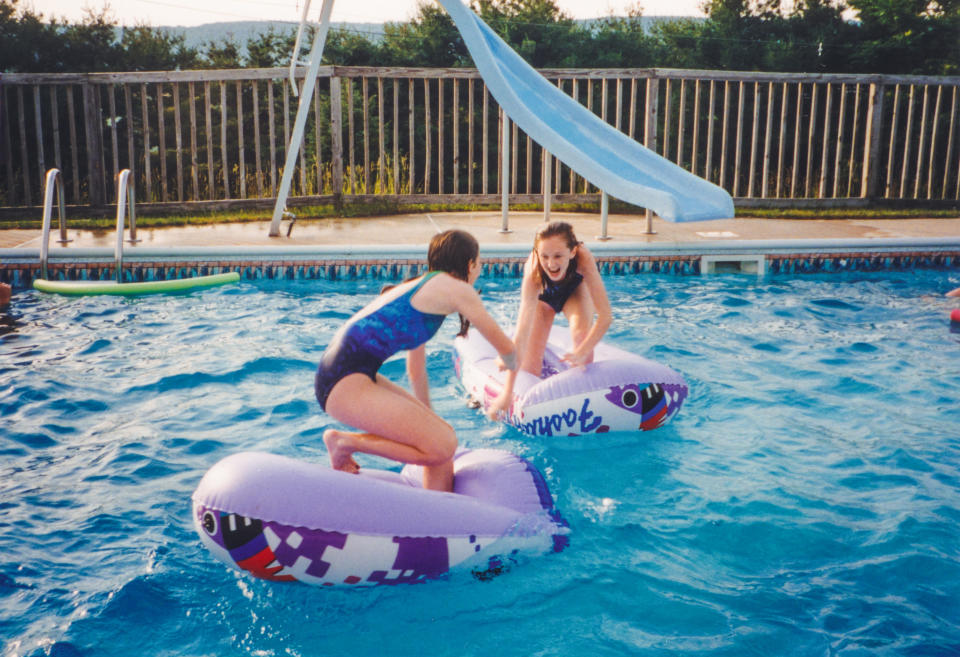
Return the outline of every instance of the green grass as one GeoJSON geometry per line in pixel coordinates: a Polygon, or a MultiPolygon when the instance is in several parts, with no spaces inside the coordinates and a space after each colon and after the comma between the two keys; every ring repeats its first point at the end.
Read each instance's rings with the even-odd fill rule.
{"type": "MultiPolygon", "coordinates": [[[[871,207],[820,209],[740,208],[737,212],[737,218],[776,219],[892,219],[915,218],[960,218],[960,207],[948,208],[919,207],[899,208],[883,206],[871,207]]],[[[400,203],[386,198],[381,200],[360,202],[353,201],[338,207],[332,204],[295,207],[293,211],[299,220],[310,219],[362,217],[433,213],[456,211],[499,211],[500,203],[478,204],[432,204],[400,203]]],[[[209,211],[205,212],[164,214],[153,209],[146,211],[138,209],[136,222],[138,227],[156,227],[193,225],[198,226],[224,223],[268,221],[272,218],[272,208],[257,208],[209,211]]],[[[68,227],[73,229],[112,230],[117,222],[113,216],[72,216],[68,210],[68,227]]],[[[28,218],[0,217],[0,229],[9,228],[37,229],[41,228],[41,217],[34,216],[28,218]]],[[[599,213],[599,203],[555,203],[551,208],[557,212],[599,213]]],[[[611,214],[635,214],[643,211],[635,207],[612,200],[610,206],[611,214]]],[[[542,206],[536,203],[510,205],[512,211],[540,211],[542,206]]]]}
{"type": "Polygon", "coordinates": [[[887,219],[920,218],[960,218],[960,208],[898,208],[880,207],[877,208],[801,209],[767,208],[746,208],[738,210],[738,218],[799,219],[887,219]]]}

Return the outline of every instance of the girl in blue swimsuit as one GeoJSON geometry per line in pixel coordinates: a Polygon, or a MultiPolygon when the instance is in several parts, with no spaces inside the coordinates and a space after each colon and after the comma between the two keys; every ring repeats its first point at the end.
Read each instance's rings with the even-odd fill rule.
{"type": "Polygon", "coordinates": [[[334,469],[355,473],[360,469],[352,454],[359,452],[424,466],[424,488],[452,491],[453,479],[452,459],[458,442],[453,428],[430,408],[424,344],[436,333],[448,313],[459,312],[463,326],[471,324],[498,350],[506,368],[516,370],[516,353],[513,343],[484,308],[479,295],[473,286],[481,271],[478,243],[465,231],[447,231],[432,238],[428,253],[428,274],[393,287],[366,306],[341,327],[322,356],[315,379],[315,393],[322,408],[335,419],[360,430],[356,432],[328,429],[323,436],[334,469]],[[407,349],[407,372],[412,386],[412,394],[379,374],[378,369],[389,356],[407,349]]]}
{"type": "MultiPolygon", "coordinates": [[[[571,226],[564,222],[554,222],[543,227],[536,235],[533,249],[524,266],[519,313],[514,338],[520,357],[520,369],[540,378],[542,371],[544,350],[556,315],[561,312],[568,318],[573,348],[561,358],[573,366],[582,366],[592,362],[594,349],[608,329],[612,320],[612,310],[594,257],[587,247],[578,241],[571,226]]],[[[493,404],[490,412],[494,413],[509,408],[513,393],[512,389],[503,392],[493,404]]]]}

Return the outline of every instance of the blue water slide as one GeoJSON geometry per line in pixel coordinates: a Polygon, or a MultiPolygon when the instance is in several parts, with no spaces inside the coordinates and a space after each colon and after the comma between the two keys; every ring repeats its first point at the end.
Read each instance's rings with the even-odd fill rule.
{"type": "Polygon", "coordinates": [[[651,210],[664,219],[675,222],[700,221],[734,217],[733,199],[725,190],[679,167],[608,124],[534,70],[475,14],[458,0],[438,0],[454,20],[484,81],[494,97],[510,118],[535,141],[593,184],[617,198],[651,210]]]}

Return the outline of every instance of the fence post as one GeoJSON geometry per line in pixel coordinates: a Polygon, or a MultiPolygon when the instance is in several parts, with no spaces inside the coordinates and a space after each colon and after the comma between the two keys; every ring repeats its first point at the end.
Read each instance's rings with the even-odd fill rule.
{"type": "Polygon", "coordinates": [[[87,160],[87,171],[89,204],[94,207],[101,207],[105,205],[105,187],[104,174],[102,166],[102,141],[101,141],[99,104],[97,100],[97,90],[92,83],[84,81],[81,86],[82,92],[85,137],[87,160]]]}
{"type": "Polygon", "coordinates": [[[884,94],[884,85],[880,83],[871,83],[870,87],[866,129],[865,133],[867,142],[864,146],[864,161],[862,171],[861,198],[876,199],[879,180],[881,150],[881,131],[883,116],[884,94]]]}
{"type": "Polygon", "coordinates": [[[335,75],[330,78],[330,86],[331,102],[330,106],[331,116],[331,140],[332,190],[338,209],[342,202],[344,173],[343,166],[342,112],[341,78],[335,75]]]}

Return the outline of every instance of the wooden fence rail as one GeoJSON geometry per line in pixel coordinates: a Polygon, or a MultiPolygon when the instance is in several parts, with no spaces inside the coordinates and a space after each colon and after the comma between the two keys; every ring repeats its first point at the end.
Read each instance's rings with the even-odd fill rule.
{"type": "MultiPolygon", "coordinates": [[[[664,69],[562,69],[541,71],[550,81],[609,123],[679,165],[727,189],[740,204],[761,203],[833,205],[887,199],[930,203],[960,201],[960,78],[742,73],[664,69]]],[[[226,206],[275,197],[297,103],[283,68],[142,73],[0,75],[0,207],[30,207],[40,203],[45,170],[55,166],[63,171],[68,204],[100,206],[115,202],[115,172],[132,169],[139,201],[184,204],[216,201],[226,206]]],[[[348,67],[322,67],[290,196],[332,198],[347,202],[358,194],[415,197],[417,201],[497,200],[500,194],[503,115],[476,70],[348,67]]],[[[510,194],[541,195],[546,179],[555,195],[572,199],[594,198],[597,190],[510,123],[510,194]]]]}

